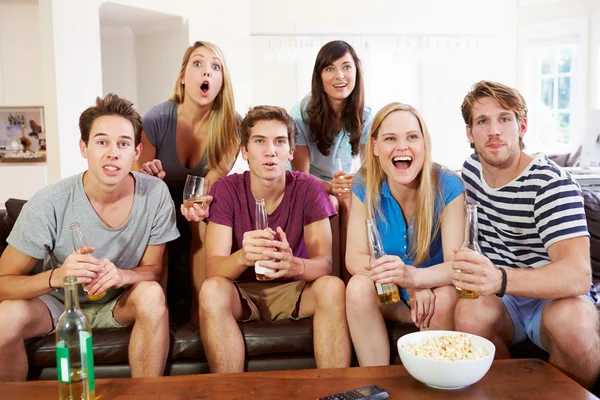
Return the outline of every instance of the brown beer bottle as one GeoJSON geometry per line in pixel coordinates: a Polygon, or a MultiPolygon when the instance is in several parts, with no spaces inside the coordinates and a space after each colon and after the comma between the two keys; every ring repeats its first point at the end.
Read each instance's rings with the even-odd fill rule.
{"type": "MultiPolygon", "coordinates": [[[[367,219],[366,221],[368,236],[372,258],[377,259],[385,255],[386,255],[376,224],[375,219],[367,219]]],[[[400,296],[398,286],[394,284],[381,284],[375,281],[375,285],[377,296],[378,304],[391,304],[400,301],[400,296]]]]}
{"type": "MultiPolygon", "coordinates": [[[[478,242],[477,208],[477,204],[467,204],[467,218],[465,226],[465,243],[463,244],[463,248],[467,248],[480,254],[483,254],[478,242]]],[[[457,295],[458,298],[471,299],[477,299],[479,296],[476,292],[456,287],[457,295]]]]}

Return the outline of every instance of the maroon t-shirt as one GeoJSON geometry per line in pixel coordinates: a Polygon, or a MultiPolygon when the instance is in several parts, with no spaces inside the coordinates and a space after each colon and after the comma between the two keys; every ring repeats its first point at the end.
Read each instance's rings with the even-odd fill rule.
{"type": "MultiPolygon", "coordinates": [[[[295,257],[308,258],[303,236],[305,226],[322,219],[335,216],[336,212],[319,180],[311,175],[299,172],[286,171],[286,184],[284,196],[280,204],[268,217],[268,226],[274,230],[278,227],[282,227],[295,257]]],[[[213,184],[210,190],[213,200],[210,206],[209,222],[232,227],[232,244],[231,255],[242,247],[244,232],[255,230],[255,201],[250,188],[250,172],[246,171],[242,174],[234,174],[221,178],[213,184]]],[[[239,282],[249,282],[256,281],[254,269],[250,267],[235,280],[239,282]]]]}

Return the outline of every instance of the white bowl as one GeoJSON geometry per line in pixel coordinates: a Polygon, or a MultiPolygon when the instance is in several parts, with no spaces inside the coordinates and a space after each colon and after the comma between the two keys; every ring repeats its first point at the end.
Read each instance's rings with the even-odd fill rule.
{"type": "Polygon", "coordinates": [[[457,335],[461,332],[437,330],[439,331],[421,331],[402,336],[397,343],[398,350],[402,363],[411,376],[432,388],[450,390],[459,389],[477,382],[486,374],[490,367],[494,358],[495,350],[494,344],[485,338],[472,334],[464,333],[471,341],[473,347],[485,350],[488,354],[480,358],[471,360],[446,361],[427,359],[423,357],[414,355],[405,349],[405,345],[422,343],[428,337],[436,337],[446,335],[457,335]]]}

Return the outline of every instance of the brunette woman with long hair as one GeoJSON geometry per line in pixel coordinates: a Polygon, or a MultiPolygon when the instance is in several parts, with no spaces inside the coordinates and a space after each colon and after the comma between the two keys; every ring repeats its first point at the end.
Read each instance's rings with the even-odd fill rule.
{"type": "Polygon", "coordinates": [[[353,47],[344,41],[336,40],[325,44],[318,52],[312,74],[311,93],[289,112],[295,120],[297,129],[296,146],[291,164],[293,170],[309,173],[319,178],[340,214],[341,227],[342,261],[344,252],[348,212],[351,199],[350,185],[353,177],[352,165],[360,165],[359,157],[368,137],[367,133],[372,116],[370,107],[365,106],[363,76],[361,63],[353,47]]]}

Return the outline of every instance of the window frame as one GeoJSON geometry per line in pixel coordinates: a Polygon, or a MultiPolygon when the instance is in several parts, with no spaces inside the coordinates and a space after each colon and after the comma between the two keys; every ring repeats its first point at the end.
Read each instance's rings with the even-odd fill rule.
{"type": "Polygon", "coordinates": [[[517,82],[520,89],[527,102],[529,110],[528,119],[528,133],[525,137],[524,141],[529,151],[536,152],[540,151],[548,154],[570,152],[575,150],[585,141],[585,132],[587,113],[587,90],[586,85],[589,60],[588,50],[589,34],[588,30],[589,20],[585,17],[577,17],[546,22],[532,23],[521,27],[519,35],[519,64],[517,82]],[[541,102],[540,92],[541,78],[540,65],[538,61],[538,50],[551,47],[557,48],[561,46],[572,46],[574,50],[571,67],[571,95],[569,107],[570,111],[570,141],[567,145],[558,141],[551,144],[542,144],[543,134],[540,122],[541,102]]]}

